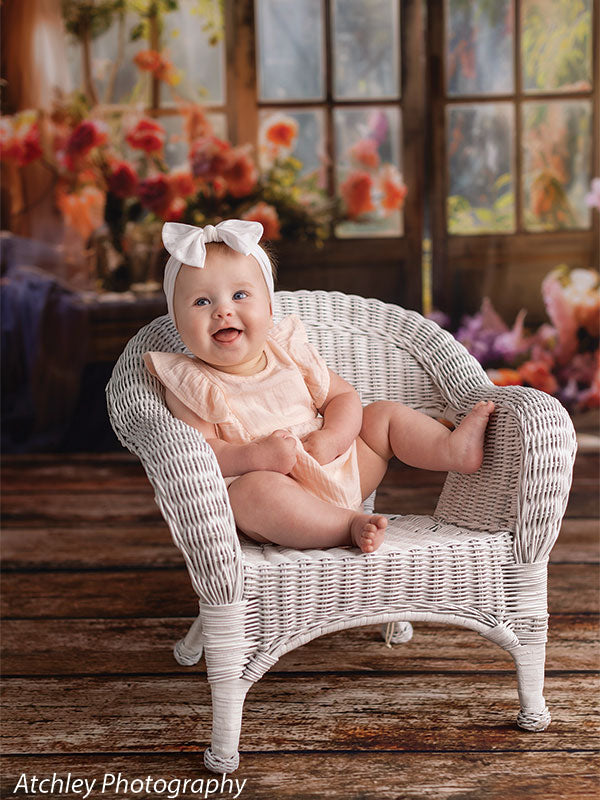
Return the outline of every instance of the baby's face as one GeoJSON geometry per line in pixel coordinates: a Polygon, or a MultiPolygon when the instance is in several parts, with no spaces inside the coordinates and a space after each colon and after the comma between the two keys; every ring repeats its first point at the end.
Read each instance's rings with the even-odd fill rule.
{"type": "Polygon", "coordinates": [[[269,293],[260,266],[253,256],[245,256],[234,251],[227,252],[215,251],[207,255],[204,269],[182,265],[177,277],[174,295],[174,310],[177,328],[183,341],[192,353],[212,367],[233,374],[254,374],[264,367],[263,347],[272,323],[269,293]]]}

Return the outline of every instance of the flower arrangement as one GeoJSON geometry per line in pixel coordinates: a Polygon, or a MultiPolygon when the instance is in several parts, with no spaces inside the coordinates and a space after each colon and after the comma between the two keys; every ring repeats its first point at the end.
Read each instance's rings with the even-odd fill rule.
{"type": "MultiPolygon", "coordinates": [[[[544,324],[535,332],[528,332],[524,325],[526,311],[521,309],[510,329],[494,309],[489,298],[485,298],[479,312],[472,316],[465,316],[454,335],[485,368],[490,379],[497,385],[523,385],[539,389],[557,397],[571,413],[600,407],[600,273],[589,269],[570,269],[565,265],[560,265],[546,276],[542,284],[542,295],[551,324],[544,324]]],[[[446,327],[448,319],[437,311],[429,315],[446,327]]]]}
{"type": "MultiPolygon", "coordinates": [[[[0,158],[21,168],[38,160],[54,173],[56,202],[68,227],[76,232],[87,246],[92,236],[102,237],[104,251],[102,281],[105,288],[124,289],[136,277],[130,270],[133,253],[143,240],[145,249],[154,241],[157,254],[160,249],[160,222],[176,221],[202,225],[233,217],[261,221],[265,239],[301,240],[320,246],[337,222],[349,219],[367,222],[373,206],[370,200],[372,178],[366,171],[377,168],[382,190],[382,205],[387,214],[403,205],[406,190],[399,172],[390,164],[380,165],[376,145],[365,139],[353,147],[355,161],[363,163],[364,173],[356,169],[342,187],[342,198],[329,198],[318,171],[302,177],[302,164],[293,154],[299,128],[295,118],[277,113],[260,128],[261,168],[257,166],[250,145],[235,146],[216,135],[201,106],[180,104],[187,150],[187,163],[170,170],[164,157],[167,133],[160,121],[132,108],[126,116],[102,116],[89,107],[79,95],[56,104],[49,116],[31,110],[0,120],[0,158]]],[[[159,70],[164,81],[172,80],[173,73],[165,56],[153,58],[146,52],[136,57],[143,69],[159,70]]]]}

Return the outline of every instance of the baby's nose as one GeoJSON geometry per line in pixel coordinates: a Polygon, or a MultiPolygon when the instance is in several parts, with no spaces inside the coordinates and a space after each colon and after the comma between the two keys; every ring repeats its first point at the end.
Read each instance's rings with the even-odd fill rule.
{"type": "Polygon", "coordinates": [[[232,313],[231,303],[225,301],[216,304],[213,311],[213,316],[218,317],[223,317],[230,316],[232,313]]]}

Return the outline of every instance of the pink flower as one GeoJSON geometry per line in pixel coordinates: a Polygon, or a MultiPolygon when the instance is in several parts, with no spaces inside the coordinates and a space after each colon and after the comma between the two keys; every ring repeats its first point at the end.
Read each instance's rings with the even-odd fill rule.
{"type": "Polygon", "coordinates": [[[228,192],[234,197],[238,198],[249,194],[254,188],[258,179],[258,172],[255,165],[249,155],[247,147],[238,147],[231,151],[227,160],[227,163],[222,173],[222,176],[226,182],[228,192]]]}
{"type": "Polygon", "coordinates": [[[586,195],[585,200],[586,204],[590,207],[600,210],[600,178],[594,178],[591,183],[590,192],[586,195]]]}
{"type": "Polygon", "coordinates": [[[228,162],[228,155],[231,149],[231,145],[227,142],[219,139],[213,135],[203,137],[194,141],[190,150],[190,161],[194,177],[204,180],[212,180],[217,177],[221,176],[228,162]]]}
{"type": "Polygon", "coordinates": [[[166,133],[164,129],[161,125],[150,119],[146,118],[141,118],[134,127],[129,130],[125,138],[127,142],[132,148],[143,150],[146,154],[150,154],[161,151],[163,148],[166,137],[166,133]]]}
{"type": "Polygon", "coordinates": [[[370,168],[378,168],[380,161],[377,144],[373,139],[361,139],[352,146],[349,150],[349,154],[352,160],[359,166],[370,168]]]}
{"type": "Polygon", "coordinates": [[[268,240],[276,240],[281,238],[280,227],[280,222],[275,208],[262,201],[253,206],[246,212],[242,215],[243,219],[257,221],[263,225],[264,230],[263,239],[268,240]]]}
{"type": "Polygon", "coordinates": [[[138,177],[135,170],[131,164],[125,161],[115,163],[108,179],[108,187],[110,192],[119,197],[124,198],[132,196],[136,193],[138,186],[138,177]]]}
{"type": "Polygon", "coordinates": [[[564,270],[558,268],[547,275],[542,284],[542,293],[547,312],[557,332],[558,340],[556,350],[556,357],[559,363],[566,363],[578,350],[577,326],[571,305],[566,296],[559,276],[564,276],[564,270]]]}

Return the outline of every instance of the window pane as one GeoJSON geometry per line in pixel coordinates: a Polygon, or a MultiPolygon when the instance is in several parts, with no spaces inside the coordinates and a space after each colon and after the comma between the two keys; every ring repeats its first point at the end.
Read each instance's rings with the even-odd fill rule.
{"type": "Polygon", "coordinates": [[[589,189],[591,146],[591,106],[588,101],[528,102],[523,107],[524,222],[528,230],[548,230],[589,227],[590,214],[585,202],[585,195],[589,189]]]}
{"type": "Polygon", "coordinates": [[[447,93],[452,96],[472,94],[495,94],[512,92],[514,84],[513,67],[513,28],[514,6],[512,0],[446,0],[445,8],[446,18],[446,75],[447,93]]]}
{"type": "Polygon", "coordinates": [[[257,46],[257,59],[259,78],[259,97],[263,100],[323,99],[324,93],[322,0],[256,0],[258,37],[257,46]]]}
{"type": "Polygon", "coordinates": [[[336,227],[336,236],[343,237],[387,236],[401,234],[403,230],[403,218],[401,209],[404,203],[405,187],[402,179],[400,155],[401,125],[400,109],[396,108],[364,107],[360,109],[337,108],[334,112],[336,147],[336,168],[337,190],[348,212],[356,221],[344,223],[336,227]]]}
{"type": "Polygon", "coordinates": [[[334,93],[337,98],[379,98],[399,96],[399,33],[398,4],[396,0],[335,0],[333,8],[334,70],[334,93]]]}
{"type": "Polygon", "coordinates": [[[477,234],[487,232],[513,232],[515,227],[514,184],[513,166],[514,110],[511,103],[450,105],[447,110],[447,142],[449,193],[447,200],[448,232],[454,234],[477,234]]]}
{"type": "MultiPolygon", "coordinates": [[[[92,73],[100,102],[112,103],[139,102],[148,103],[150,98],[150,80],[149,73],[138,70],[133,60],[137,53],[150,47],[145,39],[130,41],[130,32],[139,22],[137,15],[127,13],[120,41],[120,28],[118,23],[113,24],[108,30],[93,40],[91,44],[92,60],[92,73]],[[112,68],[116,62],[119,66],[111,89],[112,68]]],[[[80,42],[71,36],[67,36],[67,57],[73,80],[73,86],[79,88],[83,87],[83,74],[80,42]]]]}
{"type": "MultiPolygon", "coordinates": [[[[259,161],[261,169],[265,170],[272,164],[275,157],[291,155],[303,164],[299,176],[306,177],[319,172],[324,166],[324,113],[320,110],[294,110],[287,108],[283,111],[260,111],[259,152],[259,161]]],[[[326,185],[325,175],[318,175],[322,187],[326,185]]]]}
{"type": "Polygon", "coordinates": [[[522,31],[521,42],[523,73],[523,86],[525,91],[576,90],[589,90],[591,86],[592,0],[522,0],[522,31]]]}
{"type": "Polygon", "coordinates": [[[194,102],[202,101],[213,104],[224,103],[224,50],[223,39],[214,45],[210,44],[211,31],[205,31],[206,20],[199,12],[197,0],[179,0],[179,9],[164,16],[164,29],[162,41],[175,67],[181,71],[181,79],[176,88],[177,95],[194,102]]]}

